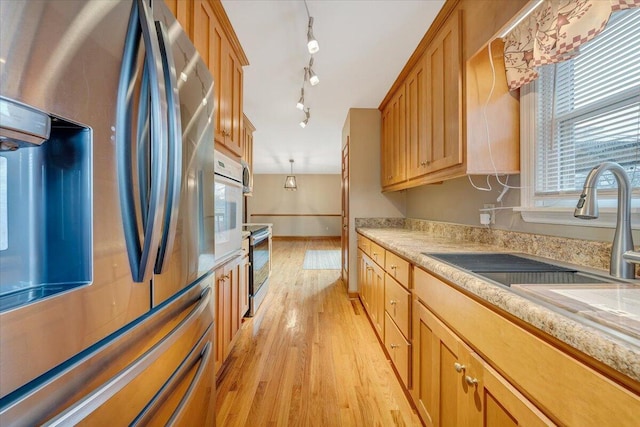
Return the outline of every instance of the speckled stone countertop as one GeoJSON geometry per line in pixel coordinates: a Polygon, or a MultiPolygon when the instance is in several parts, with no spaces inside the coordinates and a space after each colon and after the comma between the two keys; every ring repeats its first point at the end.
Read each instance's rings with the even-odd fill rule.
{"type": "MultiPolygon", "coordinates": [[[[558,309],[549,308],[535,300],[519,294],[506,287],[500,286],[433,258],[422,254],[422,252],[514,252],[505,247],[467,241],[462,241],[425,232],[402,228],[395,228],[375,228],[359,227],[357,231],[384,247],[402,256],[415,265],[419,266],[453,283],[493,305],[507,312],[636,381],[640,381],[640,341],[633,337],[620,336],[590,325],[576,316],[558,309]]],[[[599,274],[607,274],[604,270],[599,274]]]]}

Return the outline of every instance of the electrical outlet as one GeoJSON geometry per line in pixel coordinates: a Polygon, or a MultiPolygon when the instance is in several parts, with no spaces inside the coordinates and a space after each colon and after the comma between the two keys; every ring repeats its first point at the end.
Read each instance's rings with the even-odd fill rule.
{"type": "Polygon", "coordinates": [[[490,214],[490,224],[495,224],[495,204],[484,204],[484,209],[491,209],[483,212],[490,214]]]}

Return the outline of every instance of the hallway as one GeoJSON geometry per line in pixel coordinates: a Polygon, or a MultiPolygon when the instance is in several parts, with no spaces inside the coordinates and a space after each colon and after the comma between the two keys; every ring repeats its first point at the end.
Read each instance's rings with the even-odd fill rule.
{"type": "Polygon", "coordinates": [[[359,301],[349,301],[338,270],[302,270],[306,250],[340,249],[340,241],[336,239],[277,240],[273,241],[273,269],[269,284],[269,293],[257,316],[244,321],[239,337],[218,377],[216,410],[218,426],[403,426],[420,425],[420,421],[412,409],[380,345],[359,301]]]}

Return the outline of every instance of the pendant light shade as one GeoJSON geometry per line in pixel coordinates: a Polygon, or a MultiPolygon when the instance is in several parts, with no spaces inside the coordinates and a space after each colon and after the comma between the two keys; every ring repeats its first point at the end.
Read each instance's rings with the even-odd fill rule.
{"type": "Polygon", "coordinates": [[[296,191],[297,189],[296,177],[293,174],[293,164],[294,160],[290,159],[291,174],[285,178],[284,189],[290,191],[296,191]]]}

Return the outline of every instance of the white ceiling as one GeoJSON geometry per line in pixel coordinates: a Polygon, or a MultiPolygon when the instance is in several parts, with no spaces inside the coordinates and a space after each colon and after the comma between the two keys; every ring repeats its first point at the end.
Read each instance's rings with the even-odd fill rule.
{"type": "Polygon", "coordinates": [[[294,159],[294,174],[339,174],[341,170],[341,131],[349,108],[377,108],[442,6],[444,0],[308,0],[307,4],[314,21],[313,32],[321,48],[315,55],[313,68],[321,82],[315,86],[305,85],[305,99],[312,115],[305,130],[298,125],[305,115],[295,107],[300,95],[304,72],[310,57],[306,47],[307,14],[303,0],[221,0],[250,63],[244,70],[244,111],[257,129],[254,135],[254,174],[289,174],[289,158],[294,159]]]}

